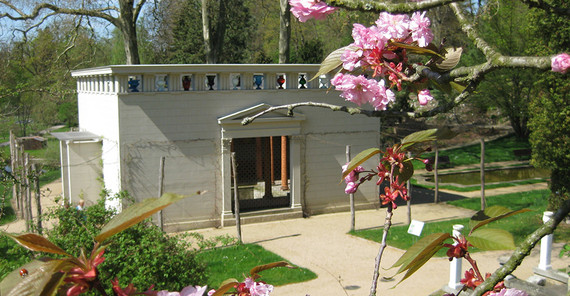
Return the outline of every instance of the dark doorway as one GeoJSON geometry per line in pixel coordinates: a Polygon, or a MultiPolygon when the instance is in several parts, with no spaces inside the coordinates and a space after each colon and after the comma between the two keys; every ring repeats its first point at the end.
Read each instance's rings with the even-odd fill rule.
{"type": "MultiPolygon", "coordinates": [[[[286,207],[290,207],[290,195],[289,160],[290,160],[288,144],[289,140],[287,136],[274,136],[270,137],[244,138],[232,139],[231,151],[235,153],[237,177],[237,183],[240,208],[240,212],[254,211],[256,210],[286,207]]],[[[232,178],[232,196],[235,187],[233,183],[233,175],[232,178]]],[[[232,197],[232,209],[234,208],[232,197]]]]}

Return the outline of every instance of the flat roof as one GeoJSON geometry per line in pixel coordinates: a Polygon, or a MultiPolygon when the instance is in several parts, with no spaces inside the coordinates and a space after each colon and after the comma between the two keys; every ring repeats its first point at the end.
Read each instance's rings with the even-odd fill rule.
{"type": "Polygon", "coordinates": [[[51,133],[54,137],[61,141],[88,141],[101,140],[101,136],[95,134],[90,132],[84,131],[76,131],[74,132],[55,132],[51,133]]]}

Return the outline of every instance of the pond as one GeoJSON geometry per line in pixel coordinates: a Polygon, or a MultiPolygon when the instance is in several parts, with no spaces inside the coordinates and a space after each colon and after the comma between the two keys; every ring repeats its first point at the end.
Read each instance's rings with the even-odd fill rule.
{"type": "MultiPolygon", "coordinates": [[[[532,167],[518,167],[516,168],[509,168],[486,170],[485,173],[485,183],[494,183],[507,182],[540,178],[550,178],[550,171],[545,169],[540,169],[532,167]]],[[[453,183],[463,185],[480,185],[480,171],[472,171],[470,172],[465,172],[442,174],[437,175],[439,183],[453,183]]],[[[424,180],[428,182],[434,182],[433,176],[429,176],[424,180]]]]}

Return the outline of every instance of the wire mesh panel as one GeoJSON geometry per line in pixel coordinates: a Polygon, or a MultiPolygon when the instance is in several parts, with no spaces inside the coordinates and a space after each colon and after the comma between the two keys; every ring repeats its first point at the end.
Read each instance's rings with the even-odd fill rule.
{"type": "MultiPolygon", "coordinates": [[[[271,137],[241,138],[232,140],[232,152],[235,152],[238,195],[240,202],[240,211],[249,211],[290,206],[289,156],[288,139],[286,136],[273,136],[271,137]]],[[[232,197],[234,192],[233,175],[232,177],[232,197]]]]}

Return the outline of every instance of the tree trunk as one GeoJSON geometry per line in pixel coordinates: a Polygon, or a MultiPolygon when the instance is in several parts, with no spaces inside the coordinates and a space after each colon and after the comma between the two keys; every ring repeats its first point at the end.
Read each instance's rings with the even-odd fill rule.
{"type": "Polygon", "coordinates": [[[123,37],[125,54],[126,56],[126,64],[130,65],[133,64],[140,64],[140,59],[138,51],[138,46],[136,24],[136,19],[134,14],[133,1],[131,0],[119,0],[120,6],[120,26],[118,26],[121,31],[123,37]]]}
{"type": "Polygon", "coordinates": [[[218,63],[218,57],[221,55],[224,44],[224,39],[227,26],[227,21],[228,17],[227,12],[227,1],[221,0],[219,3],[218,13],[217,18],[216,25],[214,29],[212,42],[211,47],[213,52],[212,57],[213,63],[218,63]]]}
{"type": "Polygon", "coordinates": [[[290,40],[291,30],[290,17],[291,19],[290,6],[288,0],[280,0],[280,22],[279,45],[279,64],[290,63],[290,40]]]}
{"type": "Polygon", "coordinates": [[[210,18],[208,8],[208,0],[202,0],[202,25],[203,29],[204,49],[206,57],[206,63],[211,64],[215,64],[215,56],[211,46],[210,29],[211,28],[210,23],[210,18]]]}

